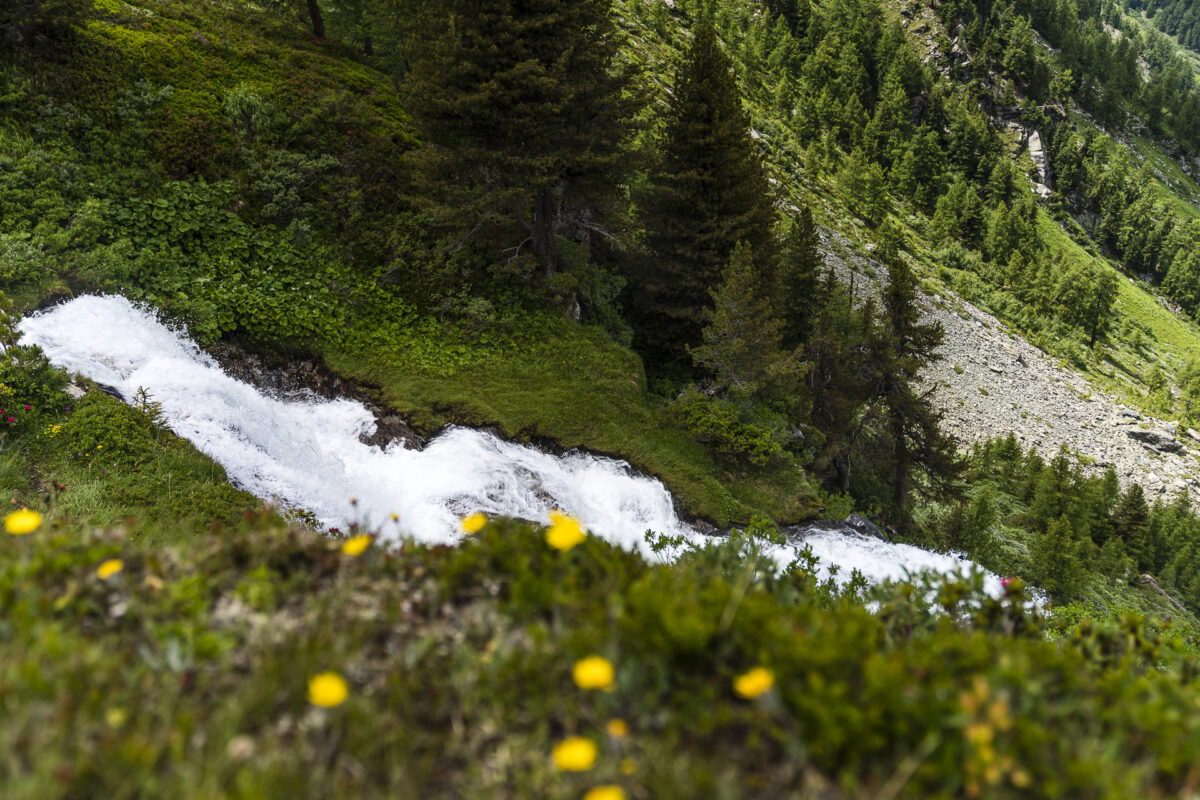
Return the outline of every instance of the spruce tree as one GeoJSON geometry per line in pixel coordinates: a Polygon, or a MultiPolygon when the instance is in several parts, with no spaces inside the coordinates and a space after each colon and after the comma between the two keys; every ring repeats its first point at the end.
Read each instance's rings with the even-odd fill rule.
{"type": "Polygon", "coordinates": [[[404,89],[407,107],[425,144],[411,155],[417,200],[434,223],[444,229],[454,251],[478,243],[493,263],[502,260],[515,272],[524,272],[530,257],[548,276],[558,268],[557,238],[563,234],[581,238],[596,223],[593,212],[619,179],[633,108],[626,92],[630,75],[615,64],[620,43],[611,18],[611,0],[448,0],[417,0],[415,59],[404,89]]]}
{"type": "Polygon", "coordinates": [[[860,309],[856,309],[846,288],[838,283],[831,270],[827,273],[820,292],[821,302],[817,305],[812,334],[805,354],[811,367],[808,377],[808,392],[811,399],[811,421],[816,432],[814,470],[841,492],[850,492],[856,453],[866,433],[863,408],[870,398],[871,390],[868,340],[870,331],[875,328],[876,305],[869,299],[860,309]]]}
{"type": "Polygon", "coordinates": [[[649,256],[629,279],[629,301],[637,348],[654,371],[687,372],[691,366],[686,347],[700,343],[706,309],[711,307],[710,291],[721,283],[723,271],[738,241],[749,247],[762,287],[774,287],[775,245],[773,237],[774,210],[763,165],[749,130],[749,117],[743,108],[732,66],[711,26],[700,27],[675,80],[656,165],[650,176],[651,189],[643,200],[643,217],[649,256]]]}
{"type": "Polygon", "coordinates": [[[818,292],[823,261],[819,249],[819,237],[817,227],[811,211],[806,205],[795,215],[784,239],[781,255],[778,304],[784,325],[782,336],[783,347],[793,348],[807,342],[811,335],[815,310],[819,301],[818,292]]]}
{"type": "Polygon", "coordinates": [[[1149,539],[1149,509],[1145,501],[1141,485],[1133,484],[1121,497],[1112,513],[1112,525],[1114,534],[1123,541],[1126,553],[1132,558],[1138,569],[1144,570],[1150,568],[1153,555],[1149,539]]]}
{"type": "Polygon", "coordinates": [[[920,369],[933,360],[945,334],[939,322],[921,322],[917,301],[917,282],[912,270],[900,255],[888,232],[884,232],[879,254],[889,271],[889,281],[883,293],[884,318],[876,348],[876,368],[885,417],[884,426],[889,437],[890,453],[887,465],[891,507],[899,525],[907,525],[909,489],[918,488],[928,496],[941,497],[953,494],[963,466],[957,455],[955,441],[940,430],[941,413],[935,409],[927,393],[917,388],[920,369]],[[923,480],[912,480],[919,475],[923,480]]]}
{"type": "Polygon", "coordinates": [[[1051,521],[1045,534],[1041,536],[1032,548],[1032,576],[1036,584],[1050,593],[1055,599],[1068,601],[1077,597],[1081,591],[1086,577],[1080,545],[1072,534],[1071,521],[1064,515],[1051,521]]]}
{"type": "Polygon", "coordinates": [[[800,374],[800,358],[794,353],[785,352],[781,347],[783,322],[776,317],[769,301],[759,293],[752,254],[748,246],[740,243],[734,250],[722,284],[712,292],[714,308],[706,313],[708,323],[702,334],[704,344],[690,349],[696,364],[706,369],[717,380],[712,392],[727,392],[739,398],[752,399],[764,391],[774,389],[785,395],[794,395],[800,374]]]}

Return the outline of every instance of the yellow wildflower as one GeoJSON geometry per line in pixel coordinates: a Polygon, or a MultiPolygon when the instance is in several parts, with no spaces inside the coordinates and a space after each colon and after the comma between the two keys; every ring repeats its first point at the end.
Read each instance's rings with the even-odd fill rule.
{"type": "Polygon", "coordinates": [[[621,787],[614,785],[605,785],[595,787],[587,792],[584,796],[583,800],[625,800],[626,795],[621,787]]]}
{"type": "Polygon", "coordinates": [[[109,559],[100,564],[95,573],[100,579],[105,580],[121,572],[124,567],[123,561],[119,559],[109,559]]]}
{"type": "Polygon", "coordinates": [[[127,714],[125,710],[117,707],[110,707],[105,712],[105,721],[110,728],[116,729],[121,727],[127,719],[127,714]]]}
{"type": "Polygon", "coordinates": [[[606,731],[609,736],[617,739],[626,738],[629,734],[629,728],[627,723],[623,719],[615,718],[608,721],[606,725],[606,731]]]}
{"type": "Polygon", "coordinates": [[[335,707],[343,703],[348,695],[348,687],[346,681],[338,674],[334,672],[325,672],[313,676],[308,679],[308,701],[314,705],[327,708],[335,707]]]}
{"type": "Polygon", "coordinates": [[[372,539],[371,535],[364,534],[345,539],[341,549],[346,555],[353,556],[357,556],[364,552],[367,547],[371,544],[372,539]]]}
{"type": "Polygon", "coordinates": [[[555,745],[552,752],[552,756],[555,764],[562,771],[586,771],[594,765],[597,755],[597,746],[589,739],[581,737],[570,737],[555,745]]]}
{"type": "Polygon", "coordinates": [[[5,517],[5,527],[8,533],[14,535],[25,535],[36,531],[40,526],[43,520],[42,515],[37,512],[24,508],[9,514],[5,517]]]}
{"type": "Polygon", "coordinates": [[[461,523],[463,531],[469,535],[474,534],[481,530],[487,523],[487,516],[481,512],[477,512],[463,518],[461,523]]]}
{"type": "Polygon", "coordinates": [[[583,541],[586,537],[578,521],[571,517],[558,511],[551,511],[550,516],[552,524],[546,533],[546,541],[552,547],[564,552],[568,551],[583,541]]]}
{"type": "Polygon", "coordinates": [[[632,758],[626,757],[621,759],[619,766],[621,773],[628,776],[633,774],[636,770],[636,763],[632,758]]]}
{"type": "Polygon", "coordinates": [[[584,689],[595,689],[610,690],[614,682],[614,669],[612,663],[600,656],[593,655],[577,661],[573,668],[573,679],[577,686],[584,689]]]}
{"type": "Polygon", "coordinates": [[[770,690],[774,683],[774,676],[772,671],[763,667],[756,667],[737,677],[734,682],[734,689],[739,696],[749,699],[757,698],[770,690]]]}

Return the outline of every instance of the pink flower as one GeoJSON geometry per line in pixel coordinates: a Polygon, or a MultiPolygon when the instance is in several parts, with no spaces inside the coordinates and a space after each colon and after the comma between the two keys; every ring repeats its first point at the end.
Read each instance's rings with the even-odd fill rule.
{"type": "Polygon", "coordinates": [[[1001,583],[1002,587],[1006,589],[1014,582],[1015,578],[1008,576],[1001,579],[1001,583]]]}
{"type": "Polygon", "coordinates": [[[31,410],[31,406],[29,405],[25,405],[24,408],[24,410],[29,411],[31,410]]]}
{"type": "Polygon", "coordinates": [[[10,416],[7,420],[10,423],[16,422],[14,418],[10,416]]]}

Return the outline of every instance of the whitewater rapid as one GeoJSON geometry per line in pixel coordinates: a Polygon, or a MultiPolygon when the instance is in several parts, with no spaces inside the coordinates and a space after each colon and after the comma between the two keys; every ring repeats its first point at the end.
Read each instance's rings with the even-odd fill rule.
{"type": "MultiPolygon", "coordinates": [[[[625,462],[574,452],[556,456],[476,430],[452,426],[434,438],[423,450],[408,449],[399,441],[382,448],[359,440],[375,431],[374,416],[360,403],[345,399],[329,400],[310,395],[273,396],[223,373],[218,364],[183,333],[160,322],[153,313],[119,296],[84,296],[24,318],[18,326],[25,343],[39,344],[53,364],[116,389],[128,400],[142,387],[159,403],[170,428],[223,466],[232,482],[262,499],[311,512],[326,526],[344,529],[355,521],[393,539],[408,537],[428,543],[451,543],[460,539],[460,517],[477,511],[544,522],[555,507],[578,518],[590,532],[624,548],[650,555],[645,532],[675,535],[700,544],[707,538],[677,517],[670,494],[660,482],[637,473],[625,462]]],[[[856,568],[870,581],[903,578],[908,571],[965,572],[981,568],[966,560],[845,531],[809,530],[800,537],[826,565],[840,564],[839,580],[845,581],[856,568]]],[[[772,553],[781,564],[790,561],[797,549],[775,546],[772,553]]],[[[989,573],[984,580],[989,593],[1000,593],[999,579],[989,573]]]]}

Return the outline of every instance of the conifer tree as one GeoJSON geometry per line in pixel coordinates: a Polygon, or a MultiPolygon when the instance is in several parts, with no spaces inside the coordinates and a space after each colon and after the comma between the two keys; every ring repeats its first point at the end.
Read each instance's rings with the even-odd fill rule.
{"type": "Polygon", "coordinates": [[[1053,300],[1067,321],[1079,326],[1087,334],[1090,348],[1106,336],[1115,312],[1115,304],[1119,287],[1116,275],[1109,269],[1094,265],[1077,266],[1066,272],[1061,279],[1053,300]]]}
{"type": "Polygon", "coordinates": [[[955,239],[959,240],[968,248],[979,249],[983,242],[985,226],[982,204],[975,190],[964,178],[961,174],[956,174],[947,191],[937,200],[935,213],[931,223],[931,236],[939,243],[955,239]]]}
{"type": "Polygon", "coordinates": [[[795,215],[784,239],[781,256],[778,304],[783,322],[782,342],[785,347],[792,348],[805,344],[810,338],[816,305],[819,301],[818,292],[823,261],[819,249],[819,237],[816,224],[810,209],[806,205],[795,215]]]}
{"type": "Polygon", "coordinates": [[[1149,509],[1145,501],[1143,491],[1140,485],[1133,483],[1121,497],[1112,515],[1113,533],[1123,541],[1126,553],[1133,559],[1137,568],[1142,570],[1150,568],[1153,554],[1151,550],[1149,538],[1149,509]]]}
{"type": "Polygon", "coordinates": [[[1046,533],[1039,538],[1032,549],[1031,556],[1034,582],[1057,599],[1070,601],[1079,595],[1086,577],[1080,545],[1072,535],[1071,522],[1065,514],[1049,523],[1046,533]]]}
{"type": "Polygon", "coordinates": [[[771,303],[760,294],[752,254],[748,246],[739,243],[732,255],[722,284],[712,292],[713,308],[705,313],[708,323],[702,333],[704,344],[690,349],[695,362],[715,377],[715,392],[729,392],[742,398],[752,398],[772,388],[788,395],[793,395],[800,375],[800,358],[794,353],[785,352],[781,347],[783,322],[775,316],[771,303]]]}
{"type": "Polygon", "coordinates": [[[917,302],[917,285],[915,276],[888,233],[883,232],[879,256],[889,271],[889,281],[883,293],[884,320],[876,355],[876,367],[891,451],[888,466],[891,506],[900,525],[907,524],[907,506],[910,489],[919,488],[927,495],[937,497],[953,494],[955,481],[964,468],[956,453],[955,442],[940,430],[941,415],[931,403],[928,394],[918,389],[917,380],[920,369],[934,359],[944,335],[940,322],[921,322],[917,302]],[[924,480],[914,482],[913,475],[920,475],[924,480]]]}
{"type": "Polygon", "coordinates": [[[732,67],[711,26],[701,26],[676,77],[657,162],[650,176],[652,188],[642,203],[649,257],[629,280],[629,298],[636,345],[651,366],[669,371],[690,367],[686,347],[699,344],[711,290],[721,283],[723,270],[738,242],[744,242],[751,252],[761,286],[774,288],[776,256],[773,228],[774,211],[763,164],[749,131],[749,117],[743,108],[732,67]]]}
{"type": "Polygon", "coordinates": [[[831,270],[826,275],[820,293],[822,301],[816,308],[813,332],[806,352],[811,368],[808,377],[808,391],[811,398],[811,421],[819,434],[813,468],[841,492],[850,492],[855,454],[865,433],[866,416],[862,410],[871,393],[868,338],[875,325],[876,307],[870,299],[859,309],[855,309],[847,288],[838,283],[831,270]]]}
{"type": "Polygon", "coordinates": [[[514,271],[523,271],[522,258],[530,255],[548,276],[558,268],[557,236],[581,233],[570,228],[596,224],[591,213],[619,179],[633,108],[625,92],[630,74],[615,65],[619,42],[611,17],[611,0],[448,0],[418,0],[416,50],[404,91],[408,109],[426,145],[411,156],[417,193],[431,219],[446,229],[456,249],[478,241],[494,261],[501,253],[514,271]]]}

